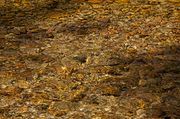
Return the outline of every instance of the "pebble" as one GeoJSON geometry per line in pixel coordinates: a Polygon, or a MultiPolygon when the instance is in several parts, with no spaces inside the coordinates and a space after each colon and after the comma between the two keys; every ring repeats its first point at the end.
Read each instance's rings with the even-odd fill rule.
{"type": "Polygon", "coordinates": [[[0,7],[5,5],[6,0],[0,0],[0,7]]]}
{"type": "Polygon", "coordinates": [[[3,89],[4,89],[8,86],[3,84],[2,84],[0,87],[3,89]]]}
{"type": "Polygon", "coordinates": [[[10,33],[6,35],[5,34],[5,39],[14,39],[15,38],[15,34],[14,33],[10,33]]]}
{"type": "Polygon", "coordinates": [[[18,87],[24,89],[29,88],[30,85],[28,84],[30,83],[24,80],[18,80],[16,84],[18,87]]]}
{"type": "Polygon", "coordinates": [[[142,79],[138,81],[140,82],[138,83],[140,87],[141,86],[145,86],[147,84],[147,80],[142,79]]]}
{"type": "Polygon", "coordinates": [[[134,119],[145,119],[147,117],[146,112],[144,109],[140,109],[136,111],[137,117],[134,119]]]}
{"type": "Polygon", "coordinates": [[[143,109],[138,109],[136,112],[137,115],[141,115],[145,113],[145,110],[143,109]]]}
{"type": "Polygon", "coordinates": [[[86,61],[87,57],[83,55],[76,55],[78,56],[74,56],[73,59],[76,60],[81,63],[86,63],[86,61]]]}

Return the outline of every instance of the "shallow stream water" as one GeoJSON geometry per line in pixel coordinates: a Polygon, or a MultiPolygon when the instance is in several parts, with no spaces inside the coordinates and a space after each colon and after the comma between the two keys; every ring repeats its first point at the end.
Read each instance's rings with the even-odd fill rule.
{"type": "Polygon", "coordinates": [[[0,0],[0,100],[0,118],[3,119],[176,119],[180,118],[180,56],[179,17],[180,19],[179,10],[180,4],[178,0],[113,0],[82,0],[60,1],[56,0],[30,1],[27,0],[15,1],[10,0],[8,4],[6,0],[0,0]]]}

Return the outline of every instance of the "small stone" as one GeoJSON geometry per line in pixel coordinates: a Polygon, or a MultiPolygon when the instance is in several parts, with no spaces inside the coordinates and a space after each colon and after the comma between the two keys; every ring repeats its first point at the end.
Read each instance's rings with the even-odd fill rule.
{"type": "Polygon", "coordinates": [[[116,2],[121,3],[128,3],[130,1],[128,0],[115,0],[116,2]]]}
{"type": "Polygon", "coordinates": [[[164,85],[162,85],[162,89],[163,89],[167,90],[172,88],[175,87],[174,83],[170,82],[172,83],[164,83],[164,85]]]}
{"type": "Polygon", "coordinates": [[[14,33],[10,33],[4,36],[6,37],[4,38],[9,39],[14,39],[15,38],[15,34],[14,33]]]}
{"type": "Polygon", "coordinates": [[[19,13],[15,16],[20,17],[24,17],[26,15],[23,13],[19,13]]]}
{"type": "Polygon", "coordinates": [[[145,86],[147,83],[147,81],[143,79],[139,80],[139,84],[138,82],[139,86],[145,86]]]}
{"type": "Polygon", "coordinates": [[[12,105],[17,101],[13,98],[5,97],[1,97],[0,102],[0,108],[4,108],[12,105]]]}
{"type": "Polygon", "coordinates": [[[53,33],[46,33],[45,36],[47,38],[54,38],[54,37],[53,33]]]}
{"type": "Polygon", "coordinates": [[[86,63],[86,61],[87,57],[83,55],[76,55],[78,56],[74,56],[73,59],[76,60],[81,63],[86,63]]]}
{"type": "Polygon", "coordinates": [[[147,79],[148,84],[150,85],[154,84],[154,85],[158,84],[161,80],[157,78],[149,78],[151,79],[147,79]]]}
{"type": "Polygon", "coordinates": [[[23,106],[19,108],[17,112],[22,113],[24,113],[28,111],[28,107],[27,106],[23,106]]]}
{"type": "Polygon", "coordinates": [[[0,0],[0,7],[5,5],[6,0],[0,0]]]}
{"type": "Polygon", "coordinates": [[[167,0],[170,2],[178,3],[180,1],[178,0],[167,0]]]}
{"type": "Polygon", "coordinates": [[[16,88],[13,86],[8,86],[2,90],[0,90],[0,94],[3,95],[14,95],[18,92],[17,88],[16,88]]]}
{"type": "Polygon", "coordinates": [[[103,109],[106,110],[104,111],[111,112],[111,108],[109,107],[107,107],[103,109]]]}
{"type": "Polygon", "coordinates": [[[57,116],[61,116],[66,114],[66,113],[76,107],[75,106],[74,104],[70,102],[66,102],[62,101],[63,102],[51,102],[53,103],[49,106],[48,111],[51,115],[57,116]]]}
{"type": "Polygon", "coordinates": [[[0,87],[3,89],[4,89],[8,86],[3,84],[2,84],[0,87]]]}
{"type": "Polygon", "coordinates": [[[134,119],[145,119],[147,116],[145,112],[147,112],[143,109],[140,109],[136,111],[137,117],[134,119]]]}
{"type": "Polygon", "coordinates": [[[17,80],[19,81],[15,84],[20,88],[25,89],[29,87],[29,82],[28,82],[24,80],[17,80]]]}
{"type": "Polygon", "coordinates": [[[141,115],[145,113],[145,110],[143,109],[138,109],[136,112],[137,115],[141,115]]]}

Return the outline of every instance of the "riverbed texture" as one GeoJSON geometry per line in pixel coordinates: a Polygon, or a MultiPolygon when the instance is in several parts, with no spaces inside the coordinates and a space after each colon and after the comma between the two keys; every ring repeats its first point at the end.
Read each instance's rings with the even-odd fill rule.
{"type": "Polygon", "coordinates": [[[180,4],[179,0],[63,0],[0,0],[0,119],[179,119],[180,117],[180,18],[180,4]]]}

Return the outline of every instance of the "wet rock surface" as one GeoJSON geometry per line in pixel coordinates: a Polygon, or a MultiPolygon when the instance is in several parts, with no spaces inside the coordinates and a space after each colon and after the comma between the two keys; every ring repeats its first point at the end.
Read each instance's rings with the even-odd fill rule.
{"type": "Polygon", "coordinates": [[[179,2],[175,0],[117,0],[113,1],[109,0],[102,1],[98,0],[82,0],[61,1],[54,1],[37,3],[40,7],[34,7],[30,4],[37,4],[35,3],[28,3],[30,6],[23,6],[24,0],[15,4],[12,2],[13,7],[5,6],[4,0],[1,0],[0,5],[1,12],[0,13],[0,118],[5,119],[179,119],[180,101],[180,50],[179,27],[179,2]]]}

